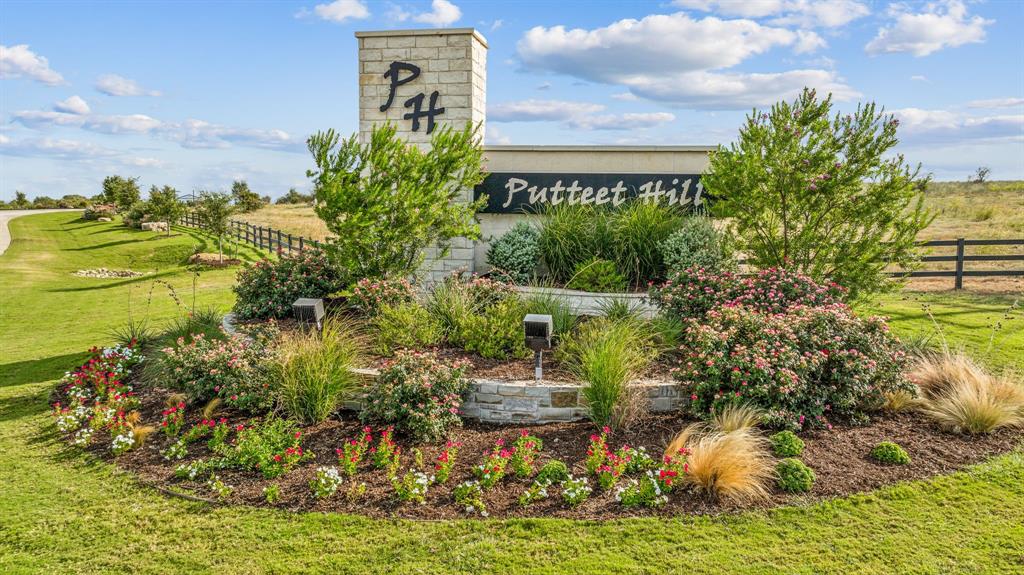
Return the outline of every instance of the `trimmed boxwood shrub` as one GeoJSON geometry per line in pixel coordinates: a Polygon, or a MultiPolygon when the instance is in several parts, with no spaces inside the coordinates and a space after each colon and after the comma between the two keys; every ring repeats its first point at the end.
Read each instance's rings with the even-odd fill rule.
{"type": "Polygon", "coordinates": [[[893,465],[904,465],[910,463],[911,459],[906,451],[896,443],[888,441],[883,441],[878,444],[871,450],[870,455],[873,459],[881,463],[893,465]]]}
{"type": "Polygon", "coordinates": [[[787,458],[778,463],[776,469],[778,487],[784,491],[794,493],[804,493],[810,491],[816,478],[814,471],[800,460],[793,458],[787,458]]]}
{"type": "Polygon", "coordinates": [[[669,278],[674,273],[688,269],[703,270],[707,272],[714,273],[732,270],[737,266],[725,235],[714,227],[711,219],[702,215],[695,215],[684,219],[678,229],[658,246],[669,278]]]}
{"type": "Polygon", "coordinates": [[[487,262],[492,268],[492,274],[502,280],[518,284],[525,284],[533,277],[535,269],[540,259],[539,233],[535,228],[524,222],[520,222],[491,244],[486,256],[487,262]]]}
{"type": "Polygon", "coordinates": [[[627,280],[617,269],[615,263],[604,259],[594,258],[577,265],[574,275],[566,285],[568,288],[591,292],[620,292],[625,290],[627,286],[627,280]]]}
{"type": "Polygon", "coordinates": [[[794,433],[789,430],[784,430],[771,436],[770,440],[774,454],[779,457],[795,457],[801,455],[805,446],[804,442],[794,433]]]}
{"type": "Polygon", "coordinates": [[[569,479],[569,470],[565,463],[559,460],[552,460],[545,464],[538,473],[535,479],[536,482],[540,483],[557,484],[569,479]]]}
{"type": "Polygon", "coordinates": [[[330,264],[324,254],[317,250],[307,250],[295,255],[283,255],[277,260],[264,259],[240,269],[233,289],[237,296],[234,311],[242,319],[282,318],[291,314],[294,301],[300,297],[322,298],[345,287],[344,275],[341,270],[330,264]]]}

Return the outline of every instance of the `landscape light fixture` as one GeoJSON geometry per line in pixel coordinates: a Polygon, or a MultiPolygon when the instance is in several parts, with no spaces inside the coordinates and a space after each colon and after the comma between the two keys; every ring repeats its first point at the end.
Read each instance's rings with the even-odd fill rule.
{"type": "Polygon", "coordinates": [[[323,299],[317,298],[299,298],[293,304],[293,313],[300,326],[308,329],[314,326],[319,332],[322,328],[322,321],[325,315],[323,299]]]}
{"type": "Polygon", "coordinates": [[[543,351],[551,349],[551,340],[553,320],[551,315],[541,314],[527,314],[524,318],[523,322],[526,347],[534,351],[535,355],[535,378],[538,382],[542,380],[542,357],[543,351]]]}

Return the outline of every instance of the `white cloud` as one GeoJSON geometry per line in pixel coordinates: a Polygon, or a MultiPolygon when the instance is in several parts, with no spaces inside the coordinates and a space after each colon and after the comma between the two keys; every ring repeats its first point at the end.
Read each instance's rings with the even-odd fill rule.
{"type": "Polygon", "coordinates": [[[798,25],[806,28],[815,27],[838,27],[869,14],[870,10],[864,3],[851,0],[675,0],[673,4],[680,7],[719,14],[725,16],[756,19],[772,17],[771,23],[783,25],[798,25]]]}
{"type": "Polygon", "coordinates": [[[639,20],[620,20],[608,26],[591,30],[537,27],[528,31],[517,44],[518,57],[526,69],[567,74],[587,81],[624,86],[637,96],[684,106],[711,109],[741,109],[756,105],[766,105],[797,94],[805,86],[832,93],[838,101],[859,95],[833,71],[812,69],[765,73],[729,72],[725,70],[777,47],[788,47],[801,54],[825,45],[816,33],[761,25],[751,20],[723,20],[711,16],[696,21],[683,13],[669,15],[651,15],[639,20]]]}
{"type": "Polygon", "coordinates": [[[1024,107],[1024,98],[1016,98],[1010,97],[1008,98],[1003,98],[976,100],[971,101],[967,105],[971,108],[992,108],[1015,107],[1024,107]]]}
{"type": "Polygon", "coordinates": [[[12,46],[0,45],[0,78],[17,78],[26,77],[50,86],[56,86],[66,83],[63,76],[50,68],[47,58],[38,55],[31,51],[26,43],[12,46]]]}
{"type": "Polygon", "coordinates": [[[233,145],[256,148],[297,152],[304,151],[304,141],[278,129],[256,129],[231,127],[196,119],[189,119],[182,122],[165,122],[143,114],[123,115],[76,114],[49,111],[19,111],[11,114],[12,121],[32,129],[44,129],[52,127],[77,127],[87,131],[106,134],[146,134],[174,141],[186,148],[227,148],[233,145]]]}
{"type": "Polygon", "coordinates": [[[923,75],[914,75],[910,77],[910,80],[915,81],[925,82],[929,82],[929,81],[927,77],[923,75]]]}
{"type": "Polygon", "coordinates": [[[0,153],[13,156],[30,157],[49,157],[67,159],[108,158],[118,155],[115,151],[92,143],[66,139],[34,138],[17,141],[6,138],[0,141],[0,153]]]}
{"type": "Polygon", "coordinates": [[[639,98],[634,94],[630,92],[625,92],[621,93],[612,94],[610,98],[621,101],[635,101],[639,98]]]}
{"type": "Polygon", "coordinates": [[[159,159],[146,157],[128,157],[123,159],[123,163],[130,166],[146,168],[159,168],[166,167],[167,163],[159,159]]]}
{"type": "Polygon", "coordinates": [[[414,21],[437,27],[442,27],[450,25],[459,20],[462,14],[460,8],[448,0],[432,0],[431,5],[432,9],[431,12],[423,13],[412,17],[414,21]]]}
{"type": "Polygon", "coordinates": [[[495,19],[490,26],[490,31],[494,31],[502,27],[503,25],[503,20],[501,19],[495,19]]]}
{"type": "Polygon", "coordinates": [[[914,108],[905,108],[890,111],[900,122],[898,134],[901,140],[911,143],[967,142],[976,141],[1015,141],[1024,142],[1024,112],[1005,114],[974,115],[950,110],[934,110],[914,108]]]}
{"type": "Polygon", "coordinates": [[[492,125],[487,125],[485,135],[485,143],[493,145],[509,145],[512,143],[510,138],[504,134],[496,127],[492,125]]]}
{"type": "Polygon", "coordinates": [[[82,115],[90,113],[90,108],[85,100],[75,94],[65,100],[55,103],[53,109],[58,112],[82,115]]]}
{"type": "Polygon", "coordinates": [[[159,91],[143,89],[136,81],[114,74],[106,74],[98,78],[95,86],[98,91],[107,95],[114,96],[152,96],[154,97],[162,95],[159,91]]]}
{"type": "MultiPolygon", "coordinates": [[[[337,0],[327,4],[319,4],[314,7],[313,12],[321,19],[335,22],[342,23],[348,20],[360,19],[364,19],[370,16],[370,12],[364,3],[359,0],[337,0]]],[[[301,11],[299,15],[305,15],[301,11]]]]}
{"type": "Polygon", "coordinates": [[[894,25],[880,28],[876,36],[864,48],[869,55],[908,52],[918,57],[926,56],[944,48],[955,47],[970,43],[979,43],[985,40],[986,33],[985,28],[995,22],[978,16],[969,17],[964,3],[959,0],[949,0],[945,2],[937,2],[926,4],[924,13],[912,13],[907,11],[907,6],[900,4],[894,4],[889,11],[895,19],[894,25]]]}
{"type": "Polygon", "coordinates": [[[488,107],[488,119],[494,122],[521,122],[544,121],[560,122],[568,127],[585,130],[620,130],[646,128],[674,121],[676,115],[666,112],[610,114],[601,113],[606,109],[604,105],[593,103],[556,100],[539,100],[531,99],[497,104],[488,107]]]}

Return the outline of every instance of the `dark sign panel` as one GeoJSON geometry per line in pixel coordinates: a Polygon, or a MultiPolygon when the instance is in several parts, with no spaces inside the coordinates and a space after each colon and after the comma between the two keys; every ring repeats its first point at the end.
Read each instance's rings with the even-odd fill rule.
{"type": "Polygon", "coordinates": [[[693,209],[701,206],[706,199],[698,174],[610,174],[518,173],[498,172],[489,174],[482,183],[475,187],[475,198],[489,196],[482,213],[531,213],[540,211],[547,207],[566,203],[617,206],[634,199],[651,202],[661,202],[693,209]]]}

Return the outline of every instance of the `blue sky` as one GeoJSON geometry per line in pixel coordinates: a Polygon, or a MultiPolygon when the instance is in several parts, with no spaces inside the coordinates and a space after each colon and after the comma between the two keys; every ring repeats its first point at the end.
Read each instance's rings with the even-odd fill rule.
{"type": "Polygon", "coordinates": [[[234,178],[245,178],[258,193],[278,197],[292,187],[307,190],[305,138],[314,131],[331,127],[348,134],[357,128],[356,31],[396,28],[475,27],[488,39],[488,144],[728,144],[749,109],[793,96],[805,84],[833,93],[842,110],[872,99],[901,118],[901,152],[940,179],[963,179],[979,165],[989,166],[995,179],[1024,179],[1024,2],[901,2],[778,0],[682,0],[658,2],[496,2],[456,0],[221,3],[5,2],[0,8],[0,198],[11,199],[16,189],[35,195],[96,194],[105,174],[138,175],[143,186],[170,184],[183,191],[226,188],[234,178]]]}

